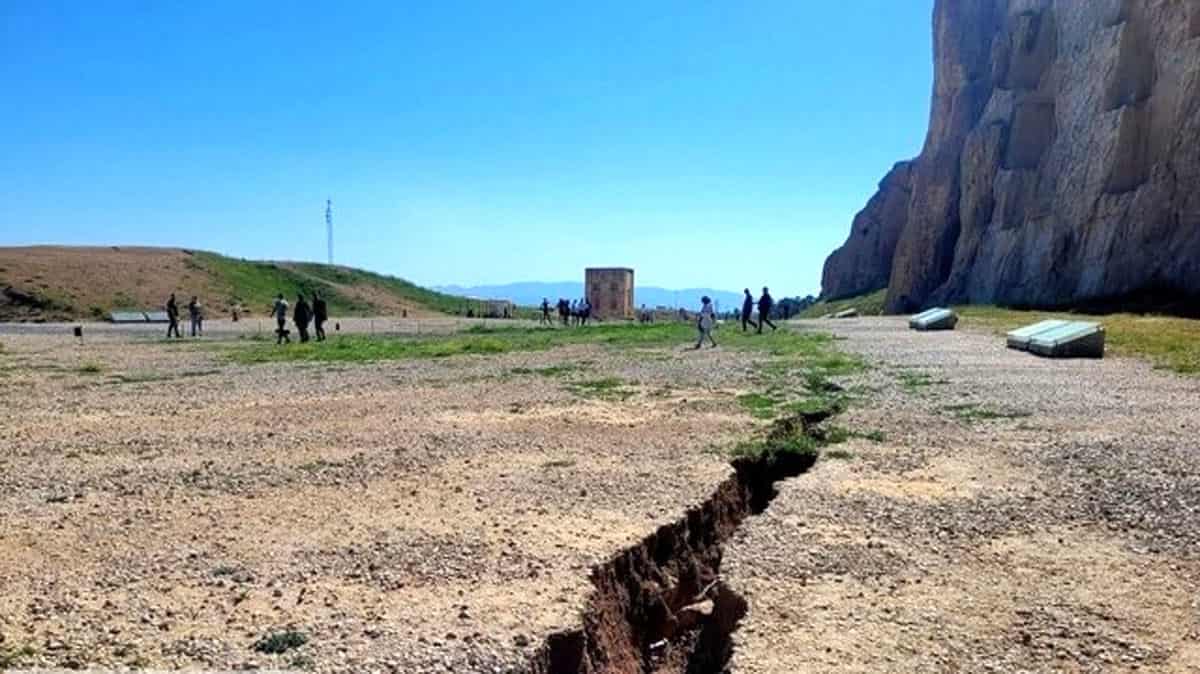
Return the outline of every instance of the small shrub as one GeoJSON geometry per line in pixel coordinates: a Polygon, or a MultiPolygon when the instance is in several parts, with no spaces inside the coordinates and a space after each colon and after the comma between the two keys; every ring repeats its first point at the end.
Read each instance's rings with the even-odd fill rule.
{"type": "Polygon", "coordinates": [[[568,387],[577,395],[613,401],[623,401],[635,394],[632,389],[625,388],[623,380],[615,377],[609,377],[601,379],[590,380],[573,383],[568,387]]]}
{"type": "Polygon", "coordinates": [[[27,644],[19,647],[14,647],[6,648],[0,645],[0,670],[19,667],[23,659],[31,657],[37,654],[37,650],[27,644]]]}
{"type": "Polygon", "coordinates": [[[253,649],[258,652],[268,654],[281,654],[293,649],[300,648],[308,642],[308,638],[301,632],[290,629],[268,634],[253,644],[253,649]]]}
{"type": "Polygon", "coordinates": [[[104,371],[104,367],[97,363],[86,363],[77,368],[76,373],[87,375],[93,375],[102,373],[104,371]]]}

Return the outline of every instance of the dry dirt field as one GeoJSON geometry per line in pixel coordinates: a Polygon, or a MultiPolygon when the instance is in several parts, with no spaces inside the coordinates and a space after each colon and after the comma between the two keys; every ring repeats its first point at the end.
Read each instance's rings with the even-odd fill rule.
{"type": "Polygon", "coordinates": [[[847,339],[842,347],[864,354],[874,365],[854,383],[869,389],[840,423],[880,429],[887,435],[882,444],[853,440],[829,453],[805,476],[785,482],[765,515],[748,520],[726,547],[722,575],[749,603],[748,615],[735,635],[734,672],[1053,672],[1200,672],[1200,380],[1154,370],[1144,362],[1118,358],[1095,361],[1048,360],[1006,349],[1002,339],[989,332],[918,333],[908,330],[903,318],[815,322],[847,339]]]}
{"type": "Polygon", "coordinates": [[[233,364],[226,355],[240,340],[168,343],[141,335],[101,331],[83,347],[58,334],[0,332],[0,588],[0,666],[240,668],[400,672],[718,672],[1195,671],[1200,668],[1200,456],[1200,380],[1157,371],[1135,360],[1052,361],[1010,351],[990,332],[911,333],[900,318],[799,322],[799,329],[835,331],[869,366],[838,380],[849,409],[833,420],[845,433],[806,474],[777,483],[778,497],[765,506],[719,450],[763,431],[781,411],[767,403],[753,419],[739,394],[785,395],[762,380],[771,354],[728,346],[693,353],[684,344],[626,349],[581,343],[540,351],[368,363],[233,364]]]}
{"type": "Polygon", "coordinates": [[[626,353],[595,345],[575,345],[544,352],[361,364],[231,364],[221,343],[187,340],[177,343],[96,330],[85,347],[60,334],[0,334],[0,383],[5,411],[0,420],[0,651],[11,665],[194,668],[295,668],[322,671],[508,671],[529,668],[549,635],[577,628],[592,588],[589,571],[704,500],[732,473],[727,460],[707,449],[747,433],[754,423],[733,398],[751,376],[755,354],[732,350],[693,351],[675,347],[626,353]],[[293,631],[307,642],[282,654],[260,653],[261,639],[293,631]]]}

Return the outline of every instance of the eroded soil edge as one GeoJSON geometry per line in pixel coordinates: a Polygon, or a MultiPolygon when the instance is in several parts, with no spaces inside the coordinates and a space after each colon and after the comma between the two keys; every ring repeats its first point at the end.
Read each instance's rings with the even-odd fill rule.
{"type": "MultiPolygon", "coordinates": [[[[776,495],[776,482],[805,473],[816,461],[816,453],[766,452],[755,458],[739,458],[732,463],[734,475],[722,482],[705,502],[688,510],[682,518],[661,528],[592,570],[590,578],[595,588],[584,613],[582,628],[551,634],[528,665],[535,674],[566,674],[604,672],[617,674],[670,673],[704,674],[724,671],[732,650],[731,635],[746,611],[746,602],[719,579],[723,545],[747,517],[761,513],[776,495]]],[[[823,433],[818,426],[830,413],[793,417],[776,423],[772,433],[800,433],[819,439],[823,433]]]]}

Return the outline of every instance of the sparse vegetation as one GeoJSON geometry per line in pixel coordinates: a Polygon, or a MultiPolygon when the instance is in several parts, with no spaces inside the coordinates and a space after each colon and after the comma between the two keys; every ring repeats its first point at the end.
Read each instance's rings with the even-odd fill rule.
{"type": "Polygon", "coordinates": [[[833,460],[849,460],[854,458],[854,454],[848,450],[840,449],[831,449],[822,453],[822,457],[833,460]]]}
{"type": "MultiPolygon", "coordinates": [[[[311,342],[280,347],[271,342],[239,342],[229,350],[229,358],[240,363],[293,362],[298,361],[327,362],[368,362],[544,350],[574,344],[594,344],[625,349],[639,349],[683,346],[696,339],[691,324],[671,323],[646,326],[625,324],[602,325],[580,329],[486,328],[479,326],[454,335],[407,337],[348,335],[334,337],[323,343],[311,342]]],[[[718,338],[723,348],[765,351],[777,359],[766,371],[771,375],[794,375],[803,370],[827,375],[847,374],[863,367],[860,359],[829,348],[834,338],[821,334],[789,331],[768,335],[749,335],[736,331],[721,331],[718,338]]]]}
{"type": "Polygon", "coordinates": [[[776,415],[776,407],[782,402],[777,399],[770,396],[757,393],[749,393],[737,396],[737,401],[754,417],[760,419],[773,419],[776,415]]]}
{"type": "Polygon", "coordinates": [[[634,395],[637,391],[626,386],[626,382],[616,377],[607,377],[605,378],[582,381],[569,384],[568,388],[574,393],[582,397],[613,401],[623,401],[634,395]]]}
{"type": "Polygon", "coordinates": [[[1022,411],[1010,410],[997,410],[974,403],[964,403],[945,406],[943,409],[966,421],[982,421],[1000,419],[1012,419],[1028,417],[1030,413],[1022,411]]]}
{"type": "Polygon", "coordinates": [[[37,655],[37,651],[32,646],[27,645],[5,647],[4,645],[0,645],[0,670],[5,670],[22,666],[24,659],[37,655]]]}
{"type": "Polygon", "coordinates": [[[936,385],[944,385],[949,383],[949,380],[942,378],[935,378],[926,373],[912,371],[910,370],[901,370],[898,375],[901,386],[908,391],[916,391],[920,389],[936,385]]]}
{"type": "Polygon", "coordinates": [[[98,363],[84,363],[76,369],[76,372],[83,375],[94,375],[104,373],[104,366],[98,363]]]}
{"type": "Polygon", "coordinates": [[[273,632],[263,637],[253,644],[253,649],[258,652],[266,654],[281,654],[293,649],[300,648],[308,642],[307,636],[300,632],[292,629],[273,632]]]}
{"type": "Polygon", "coordinates": [[[820,301],[807,308],[798,315],[799,318],[818,318],[851,308],[857,309],[860,315],[868,316],[875,315],[882,315],[884,311],[884,304],[886,299],[887,289],[885,288],[868,294],[832,301],[820,301]]]}
{"type": "Polygon", "coordinates": [[[548,461],[542,464],[542,469],[567,468],[572,467],[576,465],[576,460],[572,459],[557,459],[548,461]]]}
{"type": "Polygon", "coordinates": [[[584,366],[580,364],[560,364],[538,368],[517,367],[510,370],[510,374],[514,375],[529,376],[540,376],[550,378],[563,377],[584,370],[584,366]]]}
{"type": "Polygon", "coordinates": [[[373,286],[399,300],[442,313],[465,313],[469,300],[425,289],[402,279],[352,268],[313,263],[292,263],[242,260],[207,252],[194,252],[191,263],[198,270],[211,274],[226,290],[229,304],[243,306],[255,312],[267,312],[277,293],[282,293],[290,300],[301,292],[308,295],[317,290],[327,300],[331,313],[342,315],[362,315],[380,312],[371,302],[354,296],[345,290],[357,286],[373,286]]]}

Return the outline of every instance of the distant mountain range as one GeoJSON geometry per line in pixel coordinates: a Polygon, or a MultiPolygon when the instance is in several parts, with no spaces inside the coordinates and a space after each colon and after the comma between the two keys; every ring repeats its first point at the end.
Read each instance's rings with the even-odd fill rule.
{"type": "MultiPolygon", "coordinates": [[[[520,305],[538,306],[545,297],[553,303],[560,298],[574,299],[584,296],[583,282],[525,282],[499,285],[466,286],[450,285],[436,287],[437,291],[449,294],[490,299],[508,299],[520,305]]],[[[724,311],[741,305],[742,293],[705,288],[690,288],[676,290],[650,286],[635,286],[635,305],[645,305],[651,308],[659,306],[673,307],[677,304],[687,307],[699,306],[701,296],[707,295],[715,301],[724,311]]]]}

